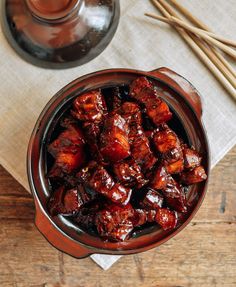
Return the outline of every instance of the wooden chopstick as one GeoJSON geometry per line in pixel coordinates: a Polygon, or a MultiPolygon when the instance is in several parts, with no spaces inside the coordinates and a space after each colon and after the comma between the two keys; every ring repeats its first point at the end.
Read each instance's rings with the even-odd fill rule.
{"type": "MultiPolygon", "coordinates": [[[[202,22],[196,17],[190,13],[187,9],[177,2],[177,0],[169,0],[173,6],[187,18],[187,19],[198,27],[206,31],[212,32],[210,28],[202,22]]],[[[212,47],[212,51],[224,65],[230,72],[235,78],[236,76],[236,72],[232,66],[230,64],[217,50],[212,47]]]]}
{"type": "MultiPolygon", "coordinates": [[[[217,66],[232,85],[236,90],[236,79],[228,70],[217,57],[215,54],[210,51],[208,47],[204,45],[204,42],[201,42],[201,48],[207,55],[213,63],[217,66]]],[[[149,13],[145,13],[146,16],[162,21],[172,25],[176,23],[172,21],[170,20],[174,18],[170,16],[170,18],[161,17],[161,16],[149,13]]],[[[196,39],[196,36],[195,38],[195,42],[198,41],[199,43],[199,39],[196,39]]],[[[180,27],[182,27],[181,25],[180,27]]]]}
{"type": "MultiPolygon", "coordinates": [[[[175,27],[175,28],[183,38],[186,42],[193,50],[199,57],[202,61],[208,68],[232,97],[236,100],[236,90],[213,63],[204,52],[194,41],[189,35],[187,32],[180,28],[176,26],[175,27]]],[[[151,0],[156,8],[166,17],[168,18],[172,15],[176,17],[178,17],[178,15],[167,6],[167,10],[164,2],[164,6],[160,4],[163,4],[163,1],[159,0],[159,2],[156,0],[151,0]]]]}
{"type": "Polygon", "coordinates": [[[158,20],[169,24],[173,23],[203,38],[203,39],[206,37],[202,37],[203,34],[215,39],[225,44],[229,45],[233,47],[236,47],[236,42],[226,39],[223,37],[219,35],[212,33],[214,32],[209,32],[205,30],[194,27],[179,19],[175,17],[171,16],[169,17],[171,18],[166,18],[161,16],[150,13],[145,13],[146,16],[153,18],[158,20]]]}
{"type": "MultiPolygon", "coordinates": [[[[230,83],[230,79],[226,74],[225,79],[223,82],[222,76],[224,78],[224,69],[221,63],[223,58],[225,62],[228,63],[221,55],[219,52],[212,47],[212,48],[207,50],[208,52],[208,56],[220,72],[223,73],[223,76],[222,74],[219,80],[219,78],[220,75],[218,75],[217,71],[215,75],[214,71],[213,73],[223,86],[224,86],[224,84],[228,87],[228,83],[223,83],[226,81],[228,82],[229,81],[230,83]],[[220,62],[216,60],[215,55],[220,61],[220,62]]],[[[166,1],[167,0],[159,0],[159,2],[156,0],[153,1],[155,2],[161,5],[162,8],[168,12],[166,13],[170,15],[168,16],[174,16],[181,19],[181,18],[175,11],[166,1]]],[[[191,34],[194,41],[203,51],[207,49],[206,48],[205,45],[201,42],[199,38],[194,36],[191,33],[190,36],[187,32],[187,35],[191,37],[191,34]]],[[[236,91],[231,89],[232,87],[232,85],[229,90],[230,94],[234,97],[235,97],[235,93],[236,91]]],[[[235,85],[235,77],[233,80],[234,84],[233,86],[235,85]]],[[[211,69],[210,69],[211,71],[213,70],[211,69]]],[[[229,89],[227,88],[226,88],[227,90],[229,89]]]]}

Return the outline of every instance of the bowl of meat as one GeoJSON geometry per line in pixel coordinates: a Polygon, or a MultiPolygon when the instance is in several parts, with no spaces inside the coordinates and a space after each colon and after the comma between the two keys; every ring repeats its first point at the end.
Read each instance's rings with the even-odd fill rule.
{"type": "Polygon", "coordinates": [[[35,222],[36,226],[49,242],[58,249],[77,258],[82,258],[94,253],[122,255],[141,252],[160,245],[181,231],[191,220],[199,208],[205,196],[209,174],[209,151],[206,133],[201,121],[202,109],[200,97],[197,91],[186,79],[165,67],[149,72],[127,69],[113,69],[100,71],[78,78],[58,92],[45,107],[38,119],[29,142],[27,163],[29,184],[33,195],[36,209],[35,222]]]}

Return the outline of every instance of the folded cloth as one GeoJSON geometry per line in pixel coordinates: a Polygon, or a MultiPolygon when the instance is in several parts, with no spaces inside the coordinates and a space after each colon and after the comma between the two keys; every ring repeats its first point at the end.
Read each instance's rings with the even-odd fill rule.
{"type": "MultiPolygon", "coordinates": [[[[159,23],[145,17],[144,12],[156,12],[149,1],[137,0],[121,0],[121,16],[119,28],[111,44],[99,57],[85,65],[67,70],[45,70],[31,65],[25,62],[11,49],[0,30],[0,95],[1,99],[0,110],[0,163],[29,191],[26,173],[26,152],[30,134],[41,111],[51,97],[60,89],[69,82],[78,77],[91,72],[107,68],[116,68],[120,67],[147,70],[152,70],[159,67],[166,66],[189,79],[201,93],[203,104],[203,120],[207,131],[211,149],[213,167],[236,143],[236,104],[224,90],[174,30],[165,24],[159,23]]],[[[183,5],[219,34],[234,39],[236,28],[235,16],[236,12],[235,0],[217,0],[213,1],[207,0],[198,0],[194,1],[182,0],[183,5]]],[[[90,257],[104,269],[108,269],[121,256],[94,255],[90,257]]]]}

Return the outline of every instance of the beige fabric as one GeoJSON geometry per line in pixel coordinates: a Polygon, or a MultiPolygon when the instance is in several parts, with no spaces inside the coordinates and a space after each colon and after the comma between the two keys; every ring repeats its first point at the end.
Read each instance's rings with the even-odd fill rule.
{"type": "MultiPolygon", "coordinates": [[[[51,97],[66,84],[76,78],[87,73],[102,69],[123,67],[150,70],[163,66],[171,68],[191,81],[202,95],[204,113],[203,118],[208,133],[212,154],[212,165],[216,164],[236,142],[236,104],[229,96],[183,41],[176,32],[166,25],[147,18],[142,14],[147,11],[151,12],[155,11],[148,0],[121,0],[121,15],[120,24],[115,37],[109,47],[97,58],[86,65],[68,70],[52,71],[35,67],[21,60],[9,46],[0,29],[0,95],[1,99],[0,106],[0,163],[28,190],[25,164],[27,145],[32,130],[39,113],[51,97]]],[[[182,4],[219,34],[235,40],[236,22],[236,9],[235,0],[191,0],[179,0],[182,4]]],[[[93,259],[105,269],[109,268],[119,257],[94,255],[93,259]]]]}

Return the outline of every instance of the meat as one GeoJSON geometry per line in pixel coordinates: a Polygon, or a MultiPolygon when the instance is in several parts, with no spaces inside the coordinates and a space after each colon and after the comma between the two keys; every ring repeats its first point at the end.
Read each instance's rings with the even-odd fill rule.
{"type": "Polygon", "coordinates": [[[188,186],[205,180],[207,176],[203,166],[201,166],[201,157],[193,147],[189,147],[175,132],[176,124],[174,119],[170,123],[174,130],[167,125],[167,121],[171,119],[172,115],[164,97],[147,77],[139,77],[129,86],[115,86],[87,92],[77,96],[70,107],[61,118],[59,123],[52,135],[53,139],[47,147],[48,153],[47,167],[49,171],[48,175],[52,192],[48,204],[48,209],[51,216],[61,215],[66,216],[86,232],[95,234],[105,241],[117,242],[129,240],[134,232],[157,225],[164,230],[173,230],[187,215],[188,206],[187,199],[188,186]]]}
{"type": "Polygon", "coordinates": [[[143,77],[136,79],[131,85],[131,96],[141,103],[145,105],[147,115],[151,118],[155,125],[159,125],[166,122],[171,119],[172,115],[167,104],[159,97],[158,93],[151,83],[144,77],[143,77]]]}
{"type": "Polygon", "coordinates": [[[118,111],[119,113],[125,120],[129,126],[129,127],[133,125],[137,126],[142,124],[142,114],[139,105],[136,103],[130,102],[126,102],[122,104],[118,111]]]}
{"type": "Polygon", "coordinates": [[[64,186],[62,186],[53,193],[48,204],[49,210],[51,215],[54,216],[60,214],[66,215],[70,215],[79,211],[82,206],[88,202],[94,199],[90,196],[92,195],[87,194],[83,187],[80,184],[80,186],[67,190],[66,190],[64,186]]]}
{"type": "Polygon", "coordinates": [[[107,112],[107,110],[105,102],[100,90],[94,90],[81,95],[76,98],[73,103],[73,109],[71,112],[74,117],[79,120],[83,121],[100,122],[103,118],[103,117],[107,112]]]}
{"type": "Polygon", "coordinates": [[[120,108],[118,111],[118,112],[125,120],[128,125],[129,129],[129,143],[132,144],[137,136],[138,136],[141,131],[142,133],[142,126],[141,128],[142,120],[142,116],[141,111],[138,105],[138,104],[130,102],[125,102],[120,108]]]}
{"type": "Polygon", "coordinates": [[[67,129],[60,133],[60,134],[48,147],[48,151],[54,158],[60,153],[71,153],[75,154],[79,148],[84,146],[85,142],[85,139],[83,133],[80,128],[74,125],[69,125],[67,129]]]}
{"type": "Polygon", "coordinates": [[[147,223],[151,223],[156,222],[156,218],[157,210],[149,209],[134,209],[133,214],[130,218],[132,222],[134,227],[140,226],[145,224],[147,223]]]}
{"type": "Polygon", "coordinates": [[[128,126],[125,121],[120,115],[116,114],[111,116],[106,120],[102,133],[100,137],[100,150],[103,157],[107,160],[114,163],[115,162],[122,160],[126,158],[130,155],[130,147],[128,137],[129,129],[128,131],[128,126]]]}
{"type": "Polygon", "coordinates": [[[207,178],[207,176],[203,167],[202,166],[198,166],[191,170],[182,172],[180,176],[180,181],[185,184],[189,185],[201,182],[206,180],[207,178]]]}
{"type": "Polygon", "coordinates": [[[152,180],[150,186],[155,189],[158,190],[160,190],[166,188],[167,185],[170,177],[168,173],[167,172],[165,167],[161,165],[154,171],[152,180]]]}
{"type": "Polygon", "coordinates": [[[149,88],[153,89],[154,88],[152,83],[145,77],[139,77],[132,82],[130,86],[130,95],[135,98],[139,98],[138,99],[141,103],[142,99],[139,96],[143,89],[149,88]]]}
{"type": "Polygon", "coordinates": [[[123,241],[129,238],[130,234],[133,229],[133,225],[130,219],[131,218],[133,213],[133,209],[131,205],[128,205],[124,207],[122,207],[115,205],[108,205],[108,206],[97,214],[95,221],[98,233],[102,238],[111,240],[112,241],[123,241]]]}
{"type": "Polygon", "coordinates": [[[164,230],[174,229],[176,227],[177,223],[177,217],[175,212],[168,210],[170,209],[163,208],[161,208],[157,210],[155,220],[156,218],[156,221],[162,228],[164,230]]]}
{"type": "Polygon", "coordinates": [[[108,172],[102,166],[98,166],[95,170],[90,178],[88,178],[87,183],[89,186],[97,192],[103,195],[112,201],[116,203],[122,204],[125,205],[129,202],[132,191],[130,188],[125,187],[120,184],[115,182],[108,172]]]}
{"type": "Polygon", "coordinates": [[[149,187],[148,187],[146,191],[146,193],[144,198],[141,202],[140,204],[142,208],[149,210],[155,210],[161,208],[163,204],[164,200],[163,196],[157,191],[149,187]]]}
{"type": "Polygon", "coordinates": [[[145,179],[140,167],[134,160],[124,160],[124,161],[117,163],[114,164],[113,169],[116,176],[119,182],[125,186],[132,187],[137,186],[135,187],[140,188],[146,184],[147,184],[148,180],[145,179]]]}
{"type": "Polygon", "coordinates": [[[177,182],[172,179],[172,180],[169,181],[165,189],[164,189],[160,192],[163,194],[165,201],[169,207],[170,207],[174,210],[182,213],[187,211],[187,205],[185,193],[183,188],[177,182]]]}
{"type": "Polygon", "coordinates": [[[185,169],[192,169],[200,165],[201,161],[201,158],[197,152],[197,151],[194,150],[187,147],[184,147],[183,149],[183,153],[184,165],[185,169]]]}
{"type": "Polygon", "coordinates": [[[102,164],[106,165],[106,162],[102,155],[100,151],[99,143],[99,139],[101,131],[101,127],[99,124],[92,122],[84,122],[83,125],[84,132],[86,137],[86,140],[89,146],[91,154],[93,155],[93,159],[98,161],[101,165],[102,164]]]}
{"type": "Polygon", "coordinates": [[[184,163],[183,154],[180,141],[176,134],[175,134],[170,128],[166,127],[162,130],[160,130],[155,133],[153,137],[153,141],[157,151],[162,154],[161,155],[163,160],[163,165],[165,166],[166,170],[169,174],[173,174],[180,173],[184,168],[184,163]]]}
{"type": "Polygon", "coordinates": [[[134,159],[141,167],[144,173],[152,169],[156,162],[157,162],[157,158],[156,158],[151,150],[149,141],[144,132],[141,126],[138,129],[131,145],[131,154],[134,159]]]}
{"type": "Polygon", "coordinates": [[[48,152],[56,159],[53,166],[49,173],[49,177],[54,178],[61,177],[65,174],[69,174],[78,168],[83,164],[85,160],[85,156],[84,149],[85,141],[84,136],[81,130],[77,127],[71,124],[67,129],[60,134],[57,139],[54,140],[48,147],[48,152]]]}
{"type": "Polygon", "coordinates": [[[177,150],[181,149],[180,144],[180,142],[177,136],[171,129],[167,127],[163,130],[161,130],[156,133],[155,134],[153,138],[154,144],[157,150],[158,151],[162,154],[170,153],[172,150],[177,149],[177,150]]]}

